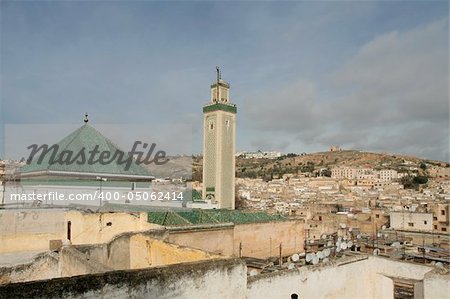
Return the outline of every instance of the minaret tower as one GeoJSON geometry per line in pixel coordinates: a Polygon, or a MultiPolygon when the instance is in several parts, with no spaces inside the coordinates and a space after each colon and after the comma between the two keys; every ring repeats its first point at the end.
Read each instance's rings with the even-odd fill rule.
{"type": "Polygon", "coordinates": [[[217,79],[211,86],[211,99],[209,103],[203,107],[204,120],[203,151],[203,198],[209,199],[218,204],[219,208],[230,209],[235,209],[235,145],[236,123],[236,115],[237,109],[235,104],[231,104],[229,100],[229,91],[230,85],[221,79],[220,69],[216,66],[217,74],[217,79]]]}

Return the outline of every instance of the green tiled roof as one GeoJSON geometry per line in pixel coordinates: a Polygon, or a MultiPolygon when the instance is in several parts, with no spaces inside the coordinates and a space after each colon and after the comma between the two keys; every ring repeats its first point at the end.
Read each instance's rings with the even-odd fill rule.
{"type": "Polygon", "coordinates": [[[279,215],[272,215],[265,212],[244,212],[233,210],[199,210],[195,209],[188,211],[154,211],[148,212],[148,220],[149,222],[165,226],[181,226],[205,224],[232,223],[236,224],[257,223],[288,220],[286,217],[279,215]]]}
{"type": "MultiPolygon", "coordinates": [[[[119,164],[118,157],[110,163],[104,164],[98,163],[88,164],[89,152],[94,149],[97,144],[99,152],[107,151],[113,154],[120,149],[112,142],[91,126],[85,124],[57,143],[59,154],[66,149],[74,153],[73,159],[83,148],[84,150],[86,159],[85,163],[79,164],[75,163],[65,164],[56,163],[50,164],[51,151],[45,156],[41,163],[37,164],[38,157],[34,158],[31,163],[21,168],[21,173],[30,173],[44,171],[66,172],[87,173],[95,173],[127,176],[128,175],[152,176],[144,167],[133,162],[127,171],[124,164],[119,164]]],[[[123,151],[126,155],[128,151],[123,151]]],[[[95,156],[98,158],[99,154],[95,156]]]]}
{"type": "Polygon", "coordinates": [[[219,110],[228,112],[233,113],[235,114],[237,111],[237,109],[235,105],[219,103],[214,103],[216,104],[211,104],[203,107],[203,113],[211,112],[219,110]]]}

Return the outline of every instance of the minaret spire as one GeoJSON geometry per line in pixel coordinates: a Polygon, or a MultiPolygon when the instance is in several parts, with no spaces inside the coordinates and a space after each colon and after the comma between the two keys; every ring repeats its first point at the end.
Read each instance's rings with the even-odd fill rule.
{"type": "Polygon", "coordinates": [[[220,87],[219,89],[220,74],[220,70],[218,66],[216,66],[217,77],[217,81],[216,96],[217,102],[219,102],[219,91],[220,87]]]}
{"type": "Polygon", "coordinates": [[[86,112],[84,116],[85,116],[84,121],[85,124],[87,124],[89,120],[88,119],[88,113],[86,112]]]}

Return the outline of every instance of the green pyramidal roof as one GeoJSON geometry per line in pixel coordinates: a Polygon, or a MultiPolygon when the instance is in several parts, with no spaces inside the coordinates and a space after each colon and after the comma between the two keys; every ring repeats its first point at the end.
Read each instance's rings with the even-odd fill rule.
{"type": "MultiPolygon", "coordinates": [[[[101,153],[105,151],[109,152],[112,157],[116,151],[124,152],[123,160],[127,159],[128,151],[124,151],[120,149],[112,142],[91,126],[86,124],[73,132],[57,143],[57,157],[64,151],[69,151],[73,153],[72,160],[74,160],[78,153],[83,152],[85,157],[83,162],[81,157],[76,160],[84,163],[51,163],[52,152],[51,148],[52,144],[48,145],[48,152],[39,163],[39,158],[43,156],[43,150],[39,151],[30,163],[21,168],[22,175],[33,174],[52,175],[56,174],[61,175],[67,174],[100,175],[122,178],[130,178],[134,176],[138,176],[142,179],[152,179],[151,175],[147,169],[136,163],[134,159],[127,170],[124,164],[119,163],[120,154],[115,159],[108,163],[88,163],[90,152],[97,146],[97,151],[101,153]]],[[[96,154],[94,160],[98,159],[100,154],[96,154]]]]}

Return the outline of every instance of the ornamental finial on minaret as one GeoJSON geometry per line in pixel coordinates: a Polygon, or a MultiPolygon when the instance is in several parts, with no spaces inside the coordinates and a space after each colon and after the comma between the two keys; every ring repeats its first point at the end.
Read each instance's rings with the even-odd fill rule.
{"type": "Polygon", "coordinates": [[[88,116],[87,111],[84,116],[85,116],[84,121],[85,124],[87,124],[89,120],[88,121],[88,116]]]}
{"type": "Polygon", "coordinates": [[[211,102],[214,103],[229,103],[229,91],[230,85],[221,79],[221,71],[219,67],[220,66],[216,66],[216,82],[211,85],[211,102]]]}

